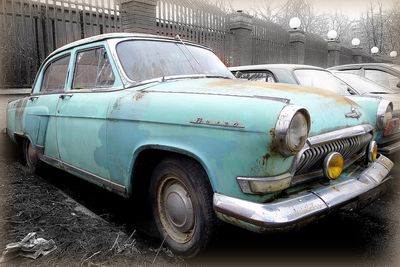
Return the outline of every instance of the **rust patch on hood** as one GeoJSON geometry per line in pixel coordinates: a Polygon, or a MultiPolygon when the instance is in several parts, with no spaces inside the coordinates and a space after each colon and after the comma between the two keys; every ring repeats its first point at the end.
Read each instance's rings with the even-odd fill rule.
{"type": "Polygon", "coordinates": [[[278,91],[282,92],[283,91],[290,93],[296,93],[313,94],[318,96],[327,98],[331,99],[336,102],[342,104],[356,106],[360,106],[356,102],[344,96],[322,89],[291,84],[277,83],[271,83],[254,81],[250,81],[237,79],[233,80],[225,79],[219,79],[221,80],[216,80],[210,83],[210,87],[232,87],[236,89],[242,89],[251,88],[264,89],[278,91]]]}

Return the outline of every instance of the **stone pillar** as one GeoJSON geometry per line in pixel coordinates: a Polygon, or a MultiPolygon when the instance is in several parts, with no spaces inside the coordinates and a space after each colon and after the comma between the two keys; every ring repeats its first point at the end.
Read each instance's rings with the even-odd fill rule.
{"type": "Polygon", "coordinates": [[[121,15],[122,29],[124,32],[141,33],[156,34],[156,10],[157,0],[121,0],[121,15]]]}
{"type": "Polygon", "coordinates": [[[358,47],[353,47],[352,49],[353,53],[352,60],[354,64],[361,63],[362,63],[362,47],[356,46],[358,47]]]}
{"type": "Polygon", "coordinates": [[[336,66],[340,64],[340,56],[341,46],[339,41],[335,40],[329,40],[328,43],[328,52],[327,67],[331,67],[336,66]]]}
{"type": "Polygon", "coordinates": [[[229,26],[231,35],[230,36],[231,40],[230,45],[230,51],[229,62],[231,66],[249,65],[253,63],[252,61],[253,55],[252,33],[253,29],[253,17],[247,14],[242,13],[241,11],[237,11],[236,13],[230,14],[229,20],[230,22],[229,26]]]}
{"type": "Polygon", "coordinates": [[[305,60],[305,50],[306,36],[304,31],[297,29],[293,30],[290,30],[289,33],[290,58],[290,63],[293,64],[304,64],[305,60]]]}

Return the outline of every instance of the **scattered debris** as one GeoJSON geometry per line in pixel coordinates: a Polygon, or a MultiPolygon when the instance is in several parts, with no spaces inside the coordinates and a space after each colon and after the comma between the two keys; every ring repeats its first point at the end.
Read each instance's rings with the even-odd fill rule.
{"type": "Polygon", "coordinates": [[[33,232],[28,234],[19,242],[11,243],[6,246],[6,250],[3,253],[0,259],[0,263],[8,261],[16,257],[20,256],[29,258],[33,259],[37,259],[41,255],[45,256],[53,251],[58,248],[55,243],[51,238],[51,240],[47,240],[43,238],[35,238],[36,234],[37,233],[33,232]]]}

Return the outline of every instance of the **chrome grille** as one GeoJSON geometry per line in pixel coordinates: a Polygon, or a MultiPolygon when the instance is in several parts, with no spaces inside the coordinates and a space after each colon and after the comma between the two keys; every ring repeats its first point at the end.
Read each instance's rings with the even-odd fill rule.
{"type": "Polygon", "coordinates": [[[366,147],[373,137],[369,132],[365,134],[356,136],[343,138],[318,145],[309,148],[304,151],[298,160],[295,175],[303,174],[309,172],[313,171],[322,167],[323,161],[328,154],[332,152],[338,152],[344,157],[345,161],[355,155],[366,149],[366,147]]]}

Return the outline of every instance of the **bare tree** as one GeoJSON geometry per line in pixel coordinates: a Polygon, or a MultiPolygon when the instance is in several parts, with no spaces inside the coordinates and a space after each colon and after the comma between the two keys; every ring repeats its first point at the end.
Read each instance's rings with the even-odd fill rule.
{"type": "Polygon", "coordinates": [[[360,20],[360,27],[363,34],[362,38],[364,43],[368,44],[368,50],[375,46],[378,47],[380,52],[386,52],[387,48],[385,40],[388,34],[388,29],[389,25],[387,20],[388,16],[384,11],[382,2],[379,0],[375,1],[371,1],[368,9],[365,13],[361,15],[360,20]]]}

